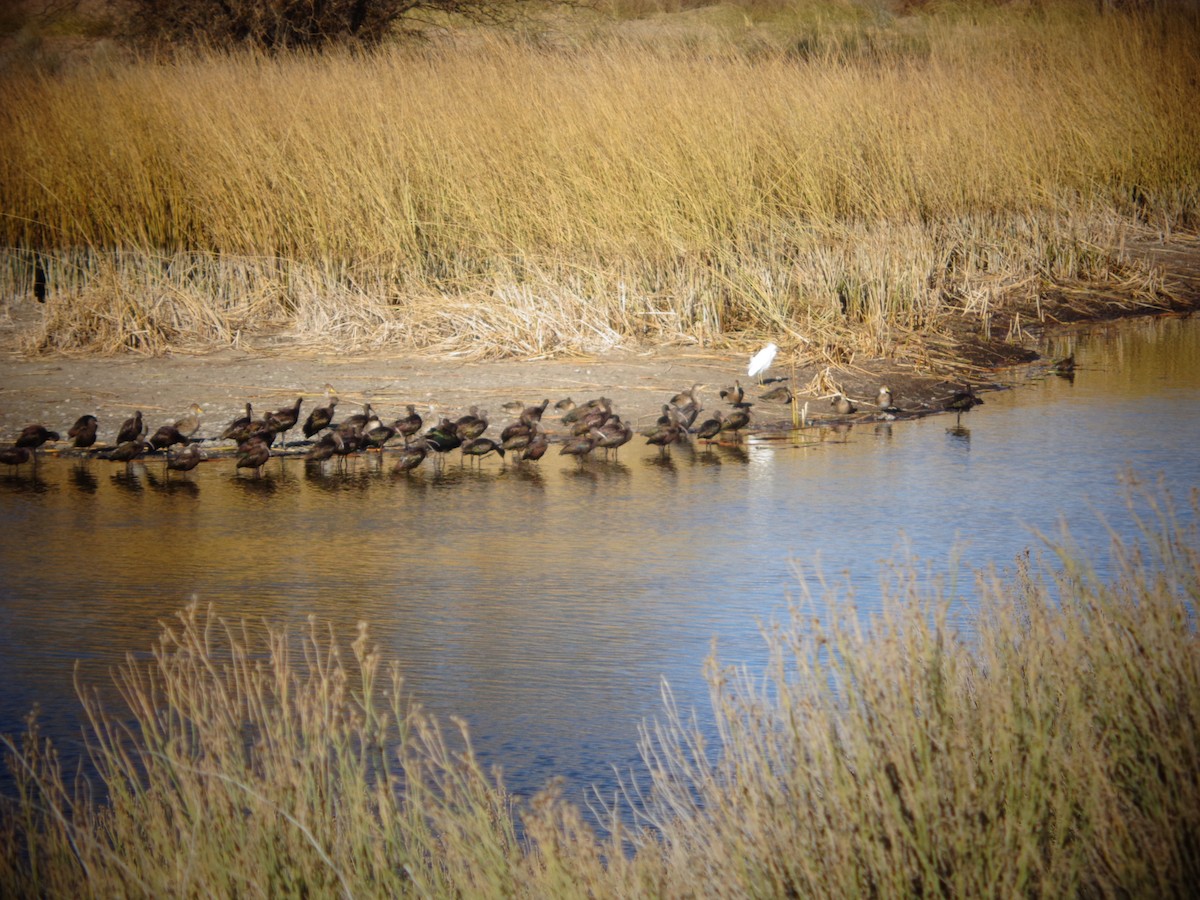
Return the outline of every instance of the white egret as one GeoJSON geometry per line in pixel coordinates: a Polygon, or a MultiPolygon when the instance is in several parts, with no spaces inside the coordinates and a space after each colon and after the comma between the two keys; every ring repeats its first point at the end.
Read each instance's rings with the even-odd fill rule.
{"type": "Polygon", "coordinates": [[[768,344],[751,358],[748,369],[748,377],[760,376],[759,380],[762,381],[761,377],[771,365],[778,351],[777,345],[773,342],[768,344]]]}

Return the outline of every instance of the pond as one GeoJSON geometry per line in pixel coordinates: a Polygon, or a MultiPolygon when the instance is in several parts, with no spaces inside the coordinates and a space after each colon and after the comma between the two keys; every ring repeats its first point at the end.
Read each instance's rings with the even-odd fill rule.
{"type": "Polygon", "coordinates": [[[310,614],[332,622],[346,645],[364,620],[386,658],[400,661],[410,690],[432,713],[464,717],[485,763],[502,766],[507,786],[525,795],[563,775],[570,798],[584,801],[590,784],[611,792],[615,770],[638,769],[637,724],[661,714],[660,682],[668,680],[680,708],[709,709],[701,665],[714,646],[721,660],[759,666],[766,656],[759,626],[783,618],[801,567],[853,591],[862,610],[876,609],[891,561],[917,559],[922,570],[969,598],[978,567],[1005,567],[1066,522],[1076,543],[1103,570],[1110,525],[1130,529],[1120,477],[1163,478],[1179,503],[1200,478],[1200,321],[1157,318],[1060,336],[1048,351],[1053,357],[1075,352],[1076,378],[1021,376],[1018,388],[985,395],[985,404],[965,414],[859,426],[840,434],[806,431],[787,440],[751,441],[741,448],[676,448],[668,458],[636,438],[615,460],[578,463],[551,450],[538,464],[461,466],[455,453],[439,474],[428,468],[406,477],[366,461],[346,472],[306,468],[300,459],[272,459],[260,479],[235,472],[232,460],[215,460],[167,481],[158,460],[135,465],[46,458],[36,470],[0,475],[0,684],[0,733],[18,733],[33,705],[68,760],[79,755],[80,715],[73,684],[75,661],[83,683],[108,689],[110,670],[129,652],[149,649],[162,622],[195,597],[225,616],[259,618],[300,629],[310,614]]]}

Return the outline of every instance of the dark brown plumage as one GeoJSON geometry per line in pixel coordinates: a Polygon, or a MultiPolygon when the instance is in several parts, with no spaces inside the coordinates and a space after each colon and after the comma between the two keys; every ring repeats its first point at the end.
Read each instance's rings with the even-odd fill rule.
{"type": "Polygon", "coordinates": [[[410,404],[406,407],[408,415],[397,419],[393,424],[399,434],[403,436],[406,446],[409,444],[409,439],[418,433],[423,424],[423,418],[417,413],[414,405],[410,404]]]}
{"type": "Polygon", "coordinates": [[[429,451],[429,444],[423,439],[419,439],[407,445],[398,455],[393,471],[399,473],[409,472],[418,467],[425,459],[429,451]]]}
{"type": "Polygon", "coordinates": [[[179,452],[172,454],[168,447],[166,457],[166,466],[169,471],[192,471],[203,459],[197,443],[189,443],[179,452]]]}
{"type": "Polygon", "coordinates": [[[0,463],[10,466],[15,467],[19,466],[35,458],[33,451],[30,448],[22,446],[14,446],[0,449],[0,463]]]}
{"type": "Polygon", "coordinates": [[[175,444],[180,444],[185,445],[189,444],[189,440],[181,434],[174,425],[163,425],[150,437],[149,442],[155,451],[167,448],[175,444]]]}
{"type": "Polygon", "coordinates": [[[98,427],[98,421],[95,416],[88,414],[79,417],[68,432],[68,437],[72,439],[74,447],[84,449],[91,447],[96,442],[98,427]]]}
{"type": "Polygon", "coordinates": [[[561,455],[575,456],[581,465],[596,445],[597,441],[593,436],[587,436],[574,438],[565,442],[561,447],[559,453],[561,455]]]}
{"type": "Polygon", "coordinates": [[[541,432],[536,432],[531,437],[529,443],[521,454],[521,460],[537,461],[544,455],[548,448],[549,444],[548,436],[541,432]]]}
{"type": "Polygon", "coordinates": [[[469,456],[480,459],[489,453],[496,452],[502,459],[505,455],[506,451],[504,447],[491,439],[482,436],[465,441],[460,448],[464,456],[469,456]]]}
{"type": "Polygon", "coordinates": [[[270,447],[262,437],[254,436],[239,447],[239,454],[236,464],[236,469],[254,469],[256,477],[260,476],[262,467],[267,463],[271,454],[270,447]]]}
{"type": "Polygon", "coordinates": [[[530,426],[540,421],[545,410],[549,404],[548,398],[543,400],[541,404],[537,405],[532,405],[524,408],[519,417],[521,422],[530,426]]]}
{"type": "Polygon", "coordinates": [[[124,421],[118,431],[116,438],[117,445],[132,441],[138,441],[145,433],[142,414],[140,410],[135,412],[134,416],[124,421]]]}
{"type": "Polygon", "coordinates": [[[480,410],[477,406],[472,406],[468,415],[464,415],[454,422],[455,432],[462,441],[467,441],[477,438],[487,430],[489,424],[486,410],[480,410]]]}
{"type": "Polygon", "coordinates": [[[286,433],[298,423],[302,397],[298,397],[292,407],[285,407],[267,415],[265,421],[268,428],[277,434],[283,435],[283,445],[286,449],[286,433]]]}
{"type": "Polygon", "coordinates": [[[593,436],[597,437],[597,446],[605,450],[606,456],[610,449],[616,454],[619,448],[630,441],[634,433],[632,428],[621,420],[619,416],[613,415],[601,426],[593,431],[593,436]]]}
{"type": "Polygon", "coordinates": [[[724,423],[724,415],[718,410],[713,417],[703,421],[695,433],[699,439],[711,442],[716,439],[722,428],[724,423]]]}
{"type": "Polygon", "coordinates": [[[251,426],[253,422],[252,404],[248,402],[245,405],[245,414],[233,420],[222,432],[221,438],[225,440],[233,440],[240,443],[246,440],[251,433],[251,426]]]}
{"type": "Polygon", "coordinates": [[[48,441],[60,441],[60,434],[49,430],[40,424],[32,424],[25,427],[15,441],[15,446],[21,448],[28,448],[34,451],[48,441]]]}
{"type": "Polygon", "coordinates": [[[659,446],[660,454],[666,452],[670,445],[685,439],[686,431],[680,423],[671,423],[657,427],[646,435],[646,445],[659,446]]]}
{"type": "Polygon", "coordinates": [[[740,431],[749,425],[750,417],[749,411],[744,409],[737,409],[726,417],[721,425],[720,432],[732,432],[736,440],[740,440],[740,431]]]}
{"type": "Polygon", "coordinates": [[[304,423],[302,428],[305,438],[310,438],[321,431],[331,426],[338,401],[337,396],[329,396],[325,405],[312,410],[304,423]]]}
{"type": "Polygon", "coordinates": [[[145,453],[148,449],[152,449],[149,444],[142,440],[138,439],[120,443],[111,449],[99,454],[100,458],[114,461],[125,462],[127,466],[145,453]]]}
{"type": "Polygon", "coordinates": [[[984,404],[982,398],[978,397],[971,386],[967,385],[963,389],[956,392],[944,405],[945,409],[961,413],[969,410],[975,406],[984,404]]]}

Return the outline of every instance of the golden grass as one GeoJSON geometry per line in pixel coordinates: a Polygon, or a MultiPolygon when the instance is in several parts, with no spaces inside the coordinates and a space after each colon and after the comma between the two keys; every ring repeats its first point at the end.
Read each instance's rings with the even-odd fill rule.
{"type": "MultiPolygon", "coordinates": [[[[426,47],[318,57],[191,56],[163,63],[109,63],[46,77],[6,71],[0,95],[0,243],[44,251],[56,303],[30,349],[156,348],[180,342],[224,344],[262,319],[284,321],[300,339],[346,346],[390,342],[482,355],[590,351],[630,342],[716,342],[772,335],[788,346],[850,344],[866,352],[894,352],[904,333],[934,329],[944,316],[1051,283],[1102,280],[1131,266],[1120,250],[1132,227],[1163,233],[1196,229],[1200,149],[1200,25],[1186,14],[1097,15],[1090,5],[909,18],[852,17],[823,27],[788,9],[720,8],[632,23],[577,23],[545,43],[476,34],[426,47]],[[146,298],[130,305],[128,291],[157,295],[196,310],[144,339],[146,298]]],[[[6,295],[28,289],[27,252],[15,248],[0,273],[6,295]]]]}
{"type": "Polygon", "coordinates": [[[972,598],[938,594],[911,568],[898,569],[882,613],[867,620],[846,597],[802,593],[787,621],[765,631],[771,661],[762,675],[710,661],[707,670],[719,739],[711,747],[666,696],[665,718],[645,732],[642,748],[649,775],[605,815],[612,834],[599,838],[554,782],[527,803],[517,803],[475,758],[461,722],[448,734],[406,694],[398,669],[384,667],[363,626],[347,657],[327,630],[313,622],[298,638],[271,627],[232,623],[192,606],[164,628],[151,660],[130,659],[116,677],[127,709],[111,714],[83,689],[91,756],[106,796],[99,802],[87,783],[66,784],[52,748],[32,726],[22,746],[3,738],[17,790],[0,815],[0,890],[7,896],[672,896],[1185,896],[1200,876],[1200,658],[1196,627],[1200,556],[1195,525],[1181,526],[1161,493],[1139,495],[1142,535],[1136,542],[1114,544],[1114,575],[1101,580],[1064,538],[1052,546],[1054,566],[1026,560],[1012,578],[982,577],[972,598]]]}

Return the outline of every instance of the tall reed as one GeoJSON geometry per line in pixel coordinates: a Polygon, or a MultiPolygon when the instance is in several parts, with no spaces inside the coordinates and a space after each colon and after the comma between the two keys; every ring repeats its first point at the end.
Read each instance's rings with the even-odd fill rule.
{"type": "Polygon", "coordinates": [[[458,721],[449,735],[406,694],[399,671],[385,667],[363,628],[345,657],[330,632],[314,622],[297,638],[280,629],[226,621],[193,605],[164,628],[151,660],[130,658],[117,677],[126,709],[113,713],[82,688],[91,760],[101,784],[67,783],[52,747],[32,727],[21,746],[3,738],[17,791],[0,815],[0,891],[6,896],[714,896],[1185,896],[1200,878],[1200,661],[1195,617],[1200,588],[1199,496],[1191,497],[1192,525],[1181,525],[1162,493],[1141,495],[1143,536],[1114,546],[1110,577],[1101,579],[1063,538],[1052,546],[1054,565],[1027,559],[1013,577],[985,576],[969,599],[942,594],[910,568],[898,569],[883,613],[868,619],[845,597],[804,592],[786,621],[764,631],[771,661],[761,674],[711,660],[707,669],[716,722],[715,738],[699,732],[671,702],[642,740],[648,780],[627,786],[626,804],[601,814],[609,833],[601,838],[554,784],[526,803],[516,802],[471,753],[469,731],[458,721]]]}
{"type": "MultiPolygon", "coordinates": [[[[898,334],[923,329],[979,300],[1043,281],[1125,277],[1122,237],[1130,227],[1194,230],[1198,222],[1200,25],[1185,13],[1097,15],[1090,5],[1057,4],[1004,14],[901,18],[813,41],[812,24],[778,15],[760,25],[730,23],[700,43],[689,30],[574,29],[556,45],[480,34],[426,48],[311,57],[197,56],[71,71],[49,78],[6,71],[0,99],[0,243],[47,254],[52,289],[69,300],[52,307],[37,347],[124,346],[129,332],[146,330],[145,305],[161,298],[207,309],[178,328],[152,326],[161,342],[229,343],[231,334],[264,320],[291,324],[301,338],[346,343],[397,341],[477,353],[525,353],[642,340],[716,341],[768,332],[798,345],[802,337],[894,346],[898,334]],[[248,315],[225,300],[243,292],[246,272],[266,304],[248,315]]],[[[27,286],[28,266],[8,266],[5,293],[27,286]]]]}

